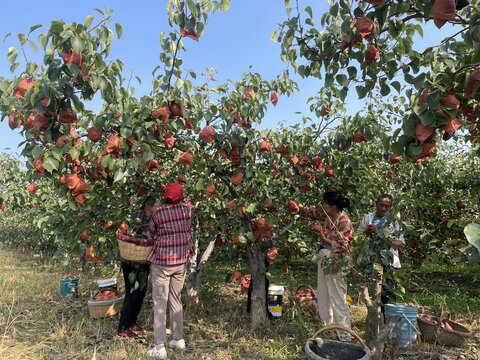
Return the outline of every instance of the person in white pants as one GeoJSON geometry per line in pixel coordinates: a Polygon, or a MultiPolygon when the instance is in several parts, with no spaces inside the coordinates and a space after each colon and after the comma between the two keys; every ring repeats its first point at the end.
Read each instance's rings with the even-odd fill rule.
{"type": "MultiPolygon", "coordinates": [[[[347,286],[346,280],[338,275],[340,269],[338,264],[334,264],[330,273],[325,274],[325,258],[331,255],[341,258],[350,254],[354,231],[350,219],[343,210],[350,206],[350,201],[337,192],[326,192],[323,197],[322,208],[326,215],[325,224],[324,226],[315,225],[314,230],[321,240],[318,265],[317,270],[317,298],[319,314],[321,319],[326,326],[334,324],[346,327],[351,329],[350,316],[350,310],[346,302],[347,286]]],[[[337,335],[340,341],[351,341],[350,334],[343,331],[337,330],[337,335]]]]}

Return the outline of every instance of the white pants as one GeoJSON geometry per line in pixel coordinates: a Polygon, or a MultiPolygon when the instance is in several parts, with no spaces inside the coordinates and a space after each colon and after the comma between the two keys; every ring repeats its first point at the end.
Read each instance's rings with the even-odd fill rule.
{"type": "MultiPolygon", "coordinates": [[[[319,258],[317,269],[317,299],[319,314],[321,319],[325,324],[325,326],[334,324],[343,326],[351,329],[350,314],[350,310],[346,302],[347,284],[344,278],[340,278],[337,274],[331,274],[325,275],[322,263],[323,258],[330,255],[331,251],[323,248],[319,253],[319,258]]],[[[350,341],[350,334],[343,332],[337,331],[337,334],[340,340],[345,341],[350,341]]]]}

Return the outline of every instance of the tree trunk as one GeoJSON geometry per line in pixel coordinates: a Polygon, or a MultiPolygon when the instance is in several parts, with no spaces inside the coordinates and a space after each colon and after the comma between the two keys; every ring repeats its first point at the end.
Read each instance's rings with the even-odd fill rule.
{"type": "Polygon", "coordinates": [[[198,250],[197,250],[192,258],[192,265],[191,270],[186,279],[187,289],[186,308],[194,308],[198,305],[199,301],[199,297],[201,289],[201,285],[203,277],[204,272],[203,272],[205,265],[213,251],[215,243],[215,237],[210,242],[205,250],[202,255],[200,260],[197,265],[196,261],[198,250]]]}
{"type": "Polygon", "coordinates": [[[81,271],[85,271],[84,270],[86,263],[86,251],[85,251],[80,255],[79,262],[79,266],[81,271]]]}
{"type": "Polygon", "coordinates": [[[372,359],[373,357],[373,349],[377,348],[379,344],[377,343],[381,328],[382,323],[383,325],[381,310],[381,294],[383,271],[382,266],[378,264],[373,264],[373,274],[372,281],[366,293],[364,290],[364,297],[368,295],[368,299],[364,299],[366,302],[368,311],[367,313],[365,338],[367,346],[372,350],[372,359]],[[369,294],[373,294],[371,298],[369,294]]]}
{"type": "Polygon", "coordinates": [[[252,287],[251,296],[251,327],[254,329],[263,324],[266,320],[266,302],[267,300],[265,294],[265,254],[256,243],[248,244],[246,245],[251,273],[251,278],[250,287],[252,287]]]}
{"type": "Polygon", "coordinates": [[[368,286],[363,289],[363,298],[367,306],[367,312],[365,338],[367,346],[368,346],[371,352],[371,360],[382,360],[386,341],[391,331],[400,320],[400,317],[393,317],[387,326],[384,325],[383,316],[381,312],[381,297],[383,273],[383,267],[379,264],[373,264],[373,279],[369,290],[368,286]],[[375,294],[370,298],[370,293],[375,294]]]}

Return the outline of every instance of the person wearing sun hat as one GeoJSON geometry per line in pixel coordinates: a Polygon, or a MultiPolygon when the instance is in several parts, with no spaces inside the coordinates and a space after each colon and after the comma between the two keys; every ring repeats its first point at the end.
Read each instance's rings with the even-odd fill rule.
{"type": "Polygon", "coordinates": [[[156,210],[149,224],[149,231],[151,236],[155,241],[152,251],[147,259],[151,263],[152,279],[152,296],[154,304],[154,332],[155,346],[147,352],[147,356],[159,359],[167,359],[166,346],[166,312],[168,303],[170,314],[170,328],[172,332],[172,340],[167,344],[172,349],[185,350],[185,344],[183,330],[183,308],[181,300],[181,292],[184,284],[188,260],[193,252],[193,245],[190,233],[190,227],[191,219],[194,213],[194,208],[188,199],[183,196],[183,187],[177,183],[167,184],[164,190],[164,198],[166,203],[156,210]]]}

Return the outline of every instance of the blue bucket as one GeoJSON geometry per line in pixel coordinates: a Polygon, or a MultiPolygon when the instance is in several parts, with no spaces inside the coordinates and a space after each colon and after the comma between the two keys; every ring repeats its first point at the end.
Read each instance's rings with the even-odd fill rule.
{"type": "Polygon", "coordinates": [[[64,277],[60,278],[60,294],[62,298],[72,298],[77,296],[78,292],[78,284],[79,278],[77,277],[64,277]]]}
{"type": "Polygon", "coordinates": [[[389,336],[390,339],[396,339],[398,347],[404,348],[412,345],[416,347],[417,335],[417,311],[416,307],[405,305],[389,304],[385,304],[385,318],[387,325],[391,317],[399,315],[401,319],[399,323],[393,329],[389,336]]]}

